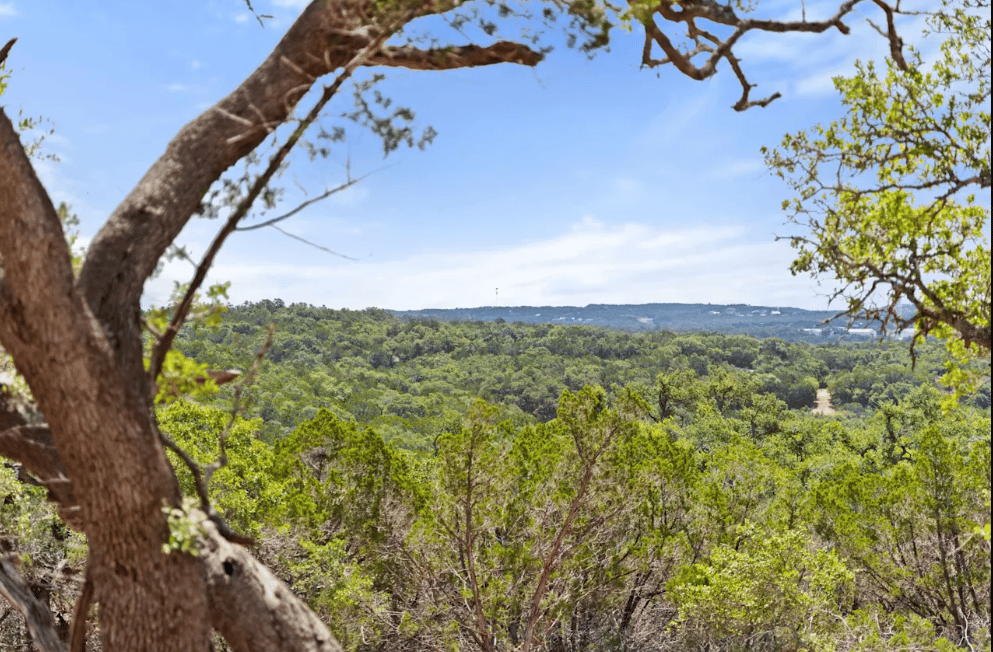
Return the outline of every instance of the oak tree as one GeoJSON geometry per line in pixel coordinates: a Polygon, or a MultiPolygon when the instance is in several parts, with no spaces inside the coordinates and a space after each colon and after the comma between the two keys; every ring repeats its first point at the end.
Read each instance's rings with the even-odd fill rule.
{"type": "Polygon", "coordinates": [[[779,149],[763,150],[768,164],[798,194],[782,204],[791,222],[804,228],[802,233],[788,237],[798,254],[791,271],[838,282],[830,298],[843,300],[849,317],[877,320],[897,330],[915,326],[917,337],[931,335],[950,339],[950,350],[961,360],[990,353],[991,282],[988,204],[976,199],[976,191],[988,195],[991,182],[990,127],[990,24],[988,0],[950,0],[928,19],[928,39],[943,39],[934,63],[912,47],[906,56],[893,52],[880,71],[873,62],[856,63],[856,74],[833,79],[846,113],[839,121],[785,137],[779,149]],[[904,301],[913,309],[902,311],[904,301]]]}

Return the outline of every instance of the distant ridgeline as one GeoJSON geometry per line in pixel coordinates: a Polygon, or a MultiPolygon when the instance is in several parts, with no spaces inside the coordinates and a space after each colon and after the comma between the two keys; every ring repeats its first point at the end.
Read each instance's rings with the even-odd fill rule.
{"type": "MultiPolygon", "coordinates": [[[[850,324],[843,318],[835,318],[837,311],[816,311],[787,307],[705,304],[651,303],[614,305],[592,304],[583,307],[561,306],[516,306],[512,307],[492,306],[475,308],[429,309],[406,311],[388,310],[401,318],[422,320],[433,319],[446,322],[465,321],[540,323],[571,325],[581,324],[628,331],[643,331],[708,332],[751,335],[759,338],[776,337],[789,341],[818,341],[861,340],[878,337],[879,324],[857,321],[850,324]]],[[[908,337],[913,333],[908,331],[897,336],[908,337]]]]}

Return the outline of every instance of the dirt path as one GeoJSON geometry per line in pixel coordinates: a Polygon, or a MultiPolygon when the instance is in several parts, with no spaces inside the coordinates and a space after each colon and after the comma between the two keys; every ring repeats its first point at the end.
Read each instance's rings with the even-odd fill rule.
{"type": "Polygon", "coordinates": [[[816,414],[828,416],[835,415],[836,411],[831,404],[831,395],[829,389],[818,389],[816,397],[816,405],[811,411],[816,414]]]}

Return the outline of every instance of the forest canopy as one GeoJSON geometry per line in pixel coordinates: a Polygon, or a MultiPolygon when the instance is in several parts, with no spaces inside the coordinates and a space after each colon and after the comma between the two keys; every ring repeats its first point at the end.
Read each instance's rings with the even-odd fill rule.
{"type": "MultiPolygon", "coordinates": [[[[210,480],[210,502],[233,528],[254,540],[253,550],[318,613],[348,650],[458,649],[665,650],[699,649],[928,650],[988,645],[990,424],[988,388],[949,413],[935,381],[948,355],[939,342],[921,344],[916,367],[902,342],[818,345],[721,334],[630,333],[583,326],[405,320],[381,310],[348,311],[266,301],[229,307],[219,325],[182,331],[176,348],[210,368],[248,367],[271,322],[277,329],[257,383],[242,394],[246,418],[230,419],[231,387],[225,386],[191,400],[164,397],[156,412],[159,427],[203,468],[224,453],[228,462],[210,480]],[[835,401],[836,416],[813,414],[814,393],[827,387],[835,401]]],[[[49,582],[51,610],[68,619],[84,542],[62,526],[38,490],[23,487],[5,470],[4,536],[21,550],[23,570],[34,582],[49,582]]],[[[186,499],[196,505],[196,481],[181,460],[169,453],[186,499]]],[[[24,635],[14,618],[0,626],[0,645],[17,645],[24,635]]],[[[195,533],[178,530],[171,546],[195,545],[195,533]]]]}

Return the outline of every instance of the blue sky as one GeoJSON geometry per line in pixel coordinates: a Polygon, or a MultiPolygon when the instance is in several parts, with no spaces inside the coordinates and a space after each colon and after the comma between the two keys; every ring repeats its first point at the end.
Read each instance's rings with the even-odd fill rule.
{"type": "MultiPolygon", "coordinates": [[[[337,258],[267,228],[234,235],[219,258],[210,279],[231,282],[231,302],[272,298],[332,307],[408,309],[492,305],[585,305],[589,303],[703,302],[777,305],[824,309],[829,286],[789,275],[790,248],[773,237],[792,233],[779,206],[789,189],[765,170],[758,148],[777,144],[785,134],[840,117],[840,104],[829,79],[850,72],[855,58],[882,60],[886,45],[864,19],[883,20],[869,2],[849,22],[852,35],[754,35],[736,49],[759,97],[779,90],[784,98],[740,114],[731,109],[741,90],[727,66],[707,82],[690,81],[671,68],[639,70],[642,37],[616,30],[610,50],[592,59],[561,46],[535,69],[508,65],[437,73],[388,69],[380,90],[416,111],[419,127],[433,126],[439,134],[427,151],[401,150],[385,160],[377,137],[354,126],[328,160],[296,160],[284,176],[287,210],[301,199],[342,183],[349,168],[353,176],[372,173],[360,183],[282,223],[285,230],[355,259],[337,258]]],[[[254,0],[256,11],[274,15],[263,30],[241,0],[96,0],[0,0],[0,42],[19,37],[7,63],[15,74],[3,99],[8,114],[44,115],[56,130],[45,146],[62,160],[35,165],[55,201],[69,201],[81,218],[84,242],[133,186],[179,128],[229,92],[261,62],[305,4],[304,0],[254,0]]],[[[175,261],[146,286],[146,304],[167,301],[173,281],[189,278],[192,267],[175,261]]],[[[193,219],[178,242],[202,254],[219,222],[193,219]]],[[[759,11],[773,17],[799,16],[801,0],[760,0],[759,11]]],[[[352,106],[349,89],[328,109],[327,127],[352,106]]],[[[807,16],[828,17],[837,4],[806,1],[807,16]]],[[[439,30],[444,42],[463,43],[464,36],[439,30]]],[[[902,31],[911,42],[921,31],[911,22],[902,31]]]]}

